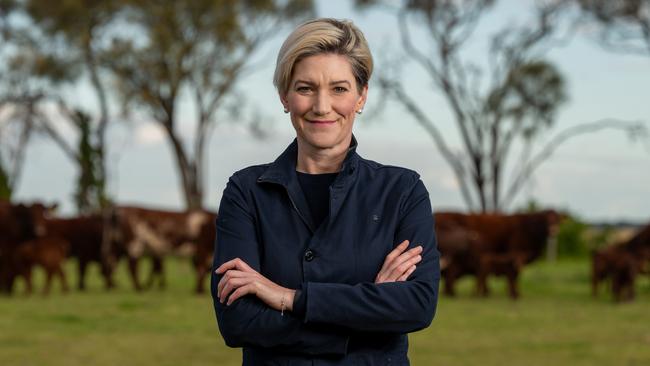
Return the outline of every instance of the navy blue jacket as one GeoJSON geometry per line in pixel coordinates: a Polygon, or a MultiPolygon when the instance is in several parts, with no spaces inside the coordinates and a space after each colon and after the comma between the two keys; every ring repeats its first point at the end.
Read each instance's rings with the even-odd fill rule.
{"type": "Polygon", "coordinates": [[[402,168],[382,165],[362,158],[355,152],[357,142],[354,138],[338,176],[330,188],[330,214],[319,227],[315,228],[296,174],[297,144],[295,140],[274,163],[249,167],[233,174],[225,188],[219,210],[211,289],[219,328],[227,346],[243,348],[243,365],[408,365],[408,342],[406,334],[429,326],[435,314],[439,283],[439,253],[436,246],[432,213],[428,193],[416,172],[402,168]],[[220,264],[238,257],[276,284],[293,289],[301,289],[306,299],[305,314],[299,315],[287,312],[283,316],[252,295],[242,297],[229,306],[220,303],[216,293],[220,277],[213,272],[220,264]],[[423,246],[422,260],[407,281],[375,284],[374,280],[389,252],[406,238],[411,242],[410,247],[423,246]]]}

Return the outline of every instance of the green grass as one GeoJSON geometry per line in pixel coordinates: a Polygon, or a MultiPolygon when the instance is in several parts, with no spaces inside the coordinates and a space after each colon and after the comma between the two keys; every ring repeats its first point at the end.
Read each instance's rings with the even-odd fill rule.
{"type": "MultiPolygon", "coordinates": [[[[410,357],[414,365],[640,365],[650,365],[650,277],[640,278],[637,284],[637,300],[627,304],[614,304],[606,291],[596,300],[590,296],[588,267],[585,260],[550,263],[540,262],[527,268],[521,280],[522,298],[515,302],[508,299],[504,280],[491,280],[492,297],[485,299],[473,297],[473,281],[468,279],[460,281],[458,298],[441,298],[436,318],[430,328],[411,335],[410,357]]],[[[51,296],[46,297],[36,294],[29,297],[22,295],[24,284],[18,283],[17,294],[10,298],[0,298],[0,365],[241,365],[241,350],[227,348],[219,336],[209,295],[197,296],[192,293],[194,281],[192,270],[188,263],[172,259],[166,262],[168,285],[166,290],[153,290],[140,294],[132,291],[124,267],[117,272],[119,288],[111,292],[104,292],[97,268],[91,266],[87,293],[71,292],[63,296],[57,283],[51,296]]],[[[74,263],[68,263],[69,282],[74,283],[74,263]]],[[[36,271],[37,289],[43,280],[43,274],[36,271]]]]}

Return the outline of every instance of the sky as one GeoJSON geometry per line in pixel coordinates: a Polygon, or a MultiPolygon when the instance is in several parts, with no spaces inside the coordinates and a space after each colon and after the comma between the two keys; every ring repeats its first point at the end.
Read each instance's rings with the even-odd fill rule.
{"type": "MultiPolygon", "coordinates": [[[[584,220],[650,222],[650,147],[633,141],[623,133],[610,131],[581,136],[561,146],[550,159],[537,170],[532,180],[518,196],[515,208],[532,198],[544,206],[568,210],[584,220]]],[[[650,56],[623,55],[606,51],[586,36],[576,36],[567,45],[551,49],[546,55],[566,77],[569,100],[559,111],[551,136],[566,127],[607,118],[650,122],[650,56]]],[[[221,121],[210,138],[205,204],[208,208],[216,209],[228,178],[232,173],[249,165],[273,161],[292,140],[295,134],[272,85],[275,58],[281,43],[289,32],[288,27],[268,42],[253,58],[258,68],[239,82],[238,91],[246,98],[247,116],[257,116],[269,135],[265,140],[254,139],[242,124],[221,121]]],[[[403,166],[417,171],[428,189],[434,210],[463,210],[464,206],[451,171],[429,136],[398,104],[389,102],[377,113],[379,97],[371,79],[369,98],[365,113],[356,119],[354,132],[359,142],[358,152],[365,158],[385,164],[403,166]]],[[[143,118],[124,123],[119,121],[109,129],[109,192],[119,203],[178,209],[184,207],[174,159],[167,141],[157,125],[143,118]]],[[[74,213],[72,198],[76,176],[75,167],[54,144],[43,137],[37,137],[30,143],[25,169],[17,188],[16,200],[58,201],[64,214],[74,213]]],[[[382,72],[382,60],[397,57],[402,53],[394,16],[385,11],[355,12],[347,0],[317,1],[318,16],[350,19],[364,32],[376,61],[375,72],[382,72]]],[[[406,88],[436,123],[453,147],[459,148],[457,132],[446,102],[422,71],[414,64],[405,64],[401,77],[406,88]]],[[[502,0],[482,21],[467,45],[466,58],[481,66],[486,62],[487,36],[504,25],[524,22],[529,18],[531,1],[502,0]]],[[[190,140],[192,133],[192,107],[184,100],[179,117],[184,126],[183,135],[190,140]]],[[[92,106],[94,101],[87,85],[80,85],[68,91],[70,97],[92,106]]],[[[416,34],[416,45],[426,47],[426,40],[416,34]]]]}

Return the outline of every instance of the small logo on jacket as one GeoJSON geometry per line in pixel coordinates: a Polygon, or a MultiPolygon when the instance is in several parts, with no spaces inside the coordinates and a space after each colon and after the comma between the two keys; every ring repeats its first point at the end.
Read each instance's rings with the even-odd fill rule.
{"type": "Polygon", "coordinates": [[[371,216],[373,222],[379,222],[380,218],[380,216],[376,214],[373,214],[372,217],[371,216]]]}

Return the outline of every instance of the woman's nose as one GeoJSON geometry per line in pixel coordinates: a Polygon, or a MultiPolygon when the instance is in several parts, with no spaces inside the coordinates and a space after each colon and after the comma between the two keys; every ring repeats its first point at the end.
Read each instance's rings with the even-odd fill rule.
{"type": "Polygon", "coordinates": [[[316,95],[312,109],[314,114],[319,115],[326,115],[330,112],[331,108],[331,103],[330,96],[325,92],[320,92],[316,95]]]}

